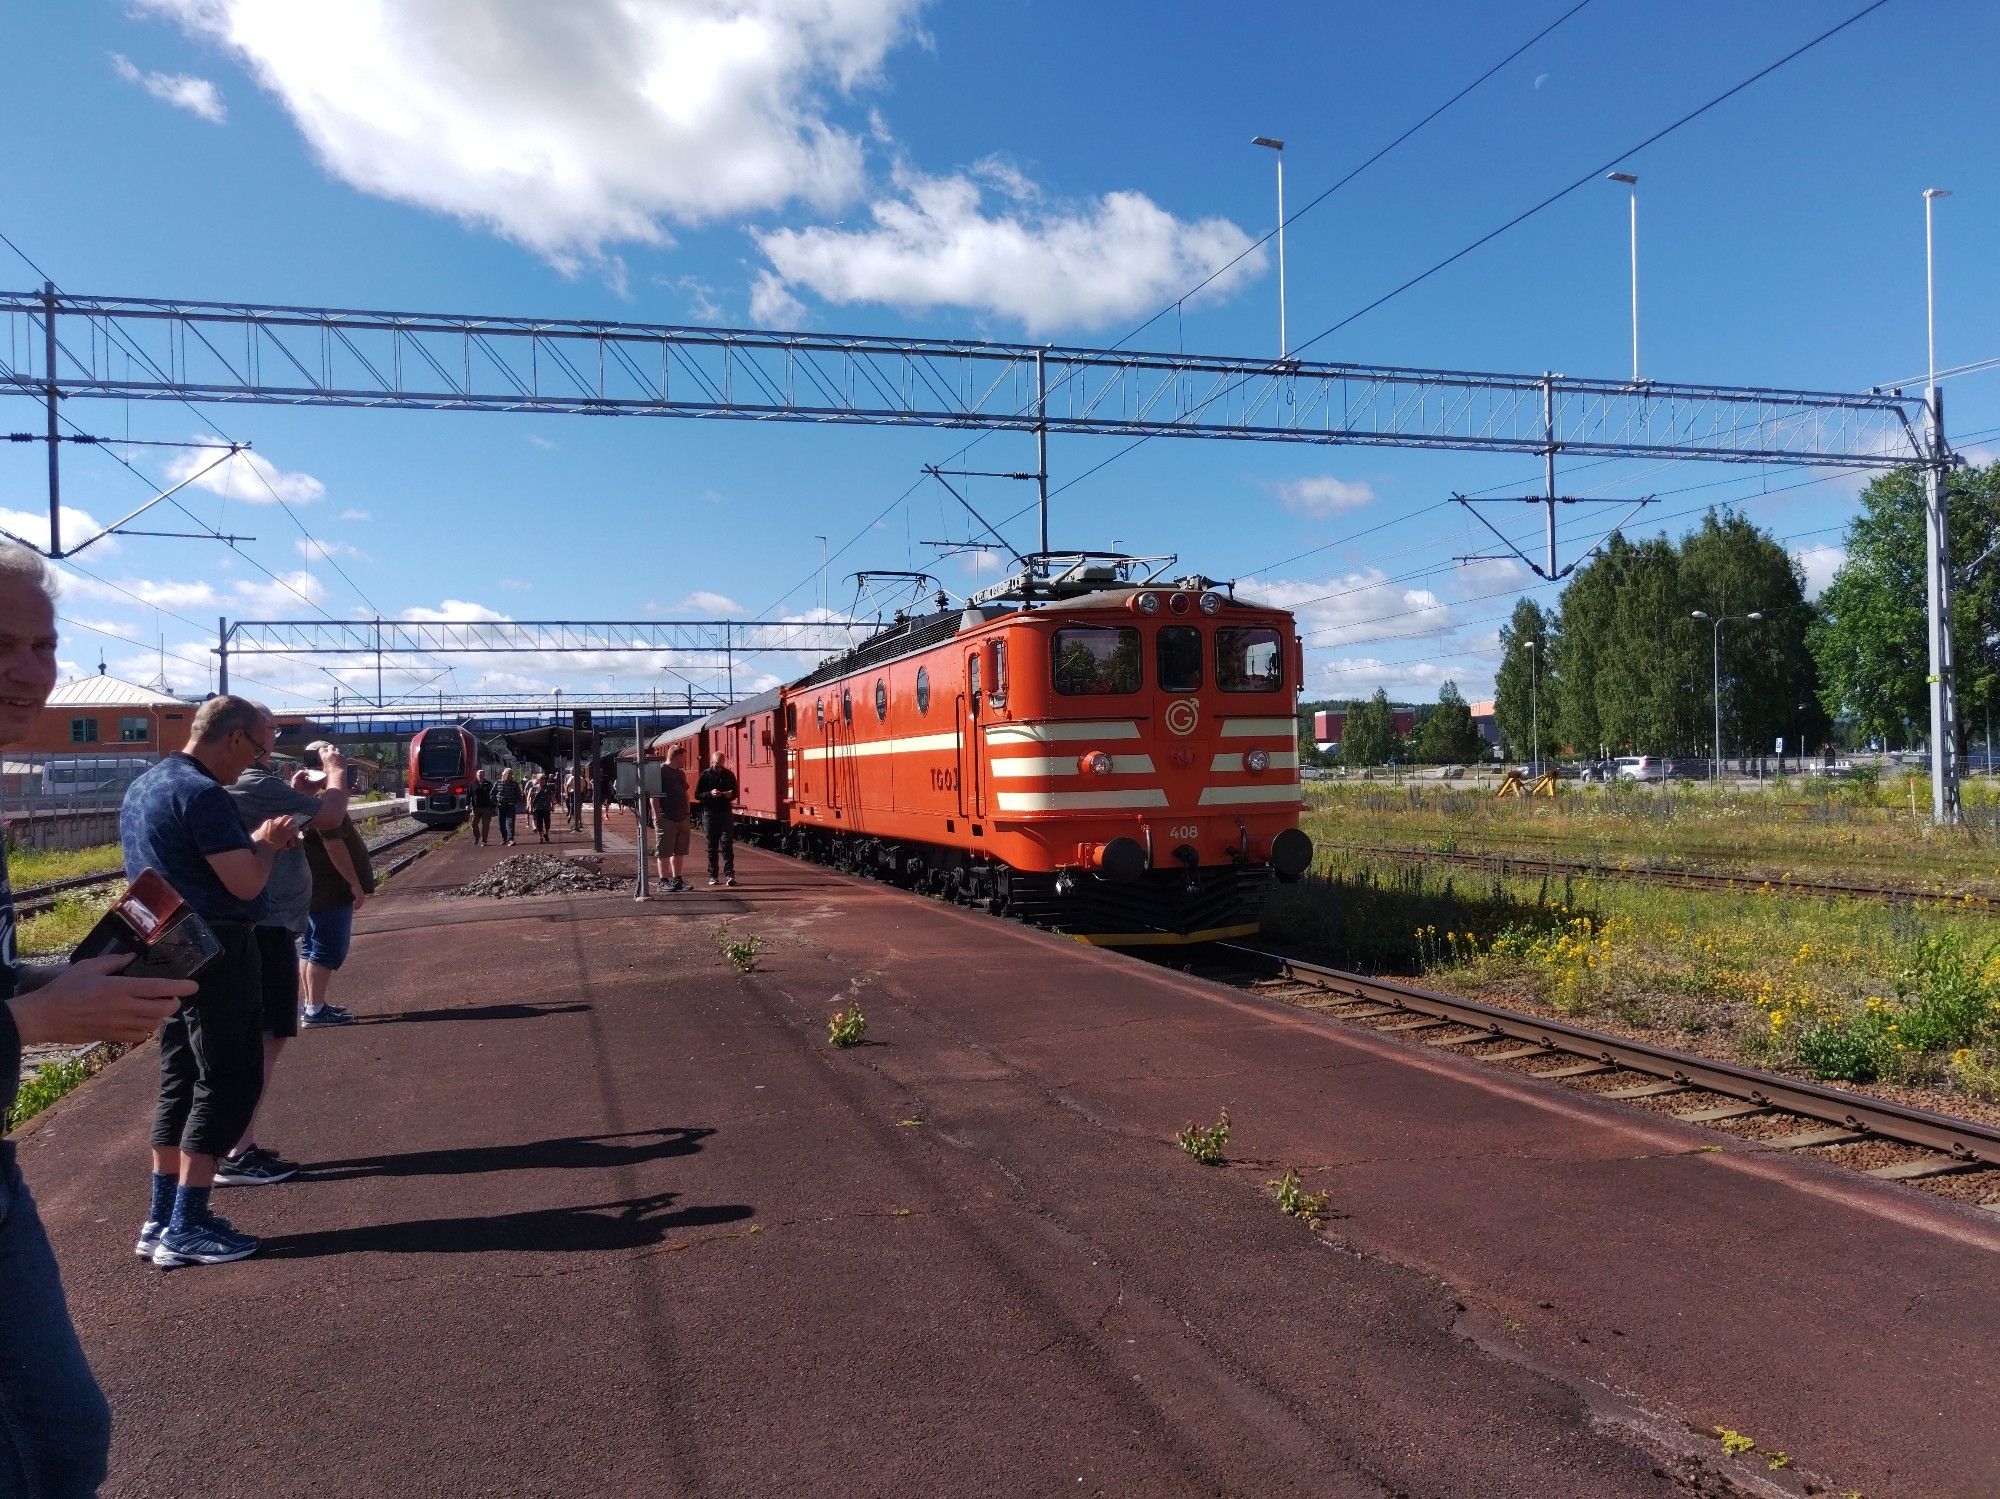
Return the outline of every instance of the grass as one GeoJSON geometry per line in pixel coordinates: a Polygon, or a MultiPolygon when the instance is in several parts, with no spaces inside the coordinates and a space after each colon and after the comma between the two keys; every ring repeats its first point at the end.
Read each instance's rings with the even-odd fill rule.
{"type": "Polygon", "coordinates": [[[1315,1229],[1321,1228],[1329,1194],[1324,1192],[1312,1193],[1306,1191],[1295,1168],[1288,1167],[1282,1178],[1269,1181],[1266,1185],[1273,1189],[1278,1209],[1287,1215],[1301,1219],[1315,1229]]]}
{"type": "Polygon", "coordinates": [[[1187,1127],[1176,1135],[1176,1142],[1184,1152],[1203,1164],[1218,1165],[1226,1164],[1224,1150],[1230,1131],[1230,1121],[1225,1110],[1215,1125],[1203,1127],[1190,1122],[1187,1127]]]}
{"type": "Polygon", "coordinates": [[[22,919],[18,932],[18,950],[22,957],[44,957],[68,954],[89,931],[110,904],[115,892],[110,886],[60,897],[47,910],[22,919]]]}
{"type": "Polygon", "coordinates": [[[86,1058],[55,1062],[42,1066],[22,1085],[4,1122],[4,1129],[11,1132],[79,1086],[97,1070],[86,1058]]]}
{"type": "Polygon", "coordinates": [[[834,1048],[844,1049],[861,1044],[866,1035],[868,1022],[857,1002],[834,1014],[828,1020],[829,1042],[834,1048]]]}
{"type": "Polygon", "coordinates": [[[122,869],[122,850],[118,843],[105,843],[72,850],[43,850],[20,846],[10,842],[6,852],[10,877],[16,888],[47,883],[80,876],[116,872],[122,869]]]}
{"type": "Polygon", "coordinates": [[[1625,880],[1483,876],[1332,850],[1311,878],[1279,892],[1267,915],[1266,932],[1295,951],[1359,971],[1421,976],[1438,987],[1504,1004],[1537,1003],[1584,1022],[1666,1034],[1674,1044],[1835,1081],[1899,1083],[2000,1104],[2000,918],[1947,907],[1910,908],[1863,900],[1831,901],[1773,893],[1664,890],[1625,880]]]}
{"type": "Polygon", "coordinates": [[[1448,853],[1519,854],[1579,863],[1646,868],[1686,868],[1730,873],[2000,893],[2000,811],[1990,777],[1966,782],[1968,826],[1942,830],[1928,824],[1928,793],[1920,795],[1914,818],[1905,797],[1876,783],[1810,780],[1768,783],[1765,789],[1717,792],[1699,783],[1581,785],[1567,782],[1557,799],[1497,799],[1488,792],[1415,781],[1400,787],[1312,783],[1304,828],[1322,848],[1338,844],[1392,846],[1448,853]]]}

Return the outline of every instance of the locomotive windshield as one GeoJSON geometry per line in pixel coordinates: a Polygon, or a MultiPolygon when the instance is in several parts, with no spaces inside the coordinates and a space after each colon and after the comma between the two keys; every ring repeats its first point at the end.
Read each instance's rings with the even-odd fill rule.
{"type": "Polygon", "coordinates": [[[1265,692],[1278,690],[1283,684],[1280,634],[1276,629],[1264,626],[1220,628],[1216,635],[1216,675],[1218,687],[1227,692],[1265,692]]]}
{"type": "Polygon", "coordinates": [[[419,746],[417,765],[418,775],[425,778],[447,778],[464,774],[465,770],[462,742],[458,734],[450,731],[433,731],[425,734],[419,746]]]}
{"type": "Polygon", "coordinates": [[[1053,689],[1063,695],[1127,694],[1137,692],[1141,685],[1140,632],[1134,627],[1071,627],[1057,630],[1052,641],[1053,689]]]}
{"type": "Polygon", "coordinates": [[[1190,626],[1164,626],[1159,630],[1157,645],[1157,677],[1159,689],[1169,692],[1195,692],[1201,689],[1203,682],[1203,652],[1200,630],[1190,626]]]}

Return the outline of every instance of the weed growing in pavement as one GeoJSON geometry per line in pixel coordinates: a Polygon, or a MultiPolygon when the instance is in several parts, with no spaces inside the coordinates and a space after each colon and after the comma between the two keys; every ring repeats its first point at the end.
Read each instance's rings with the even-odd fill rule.
{"type": "Polygon", "coordinates": [[[724,949],[725,955],[738,970],[746,974],[755,971],[757,956],[763,946],[761,938],[754,935],[730,942],[724,949]]]}
{"type": "Polygon", "coordinates": [[[1200,1127],[1192,1122],[1175,1137],[1182,1150],[1204,1165],[1225,1165],[1224,1149],[1230,1130],[1230,1121],[1225,1109],[1215,1126],[1200,1127]]]}
{"type": "Polygon", "coordinates": [[[1275,1190],[1277,1204],[1281,1212],[1303,1220],[1316,1229],[1321,1227],[1329,1194],[1325,1192],[1311,1193],[1305,1190],[1295,1168],[1288,1167],[1282,1178],[1268,1181],[1267,1185],[1275,1190]]]}
{"type": "Polygon", "coordinates": [[[93,1071],[82,1058],[43,1065],[27,1082],[23,1083],[4,1122],[5,1129],[11,1130],[21,1125],[83,1083],[93,1071]]]}
{"type": "Polygon", "coordinates": [[[1718,1426],[1713,1428],[1714,1434],[1720,1441],[1725,1452],[1731,1456],[1740,1455],[1756,1449],[1757,1444],[1753,1439],[1742,1433],[1726,1428],[1718,1426]]]}
{"type": "Polygon", "coordinates": [[[836,1048],[846,1048],[860,1044],[865,1037],[868,1023],[858,1003],[853,1003],[843,1010],[837,1011],[828,1019],[829,1043],[836,1048]]]}
{"type": "Polygon", "coordinates": [[[1773,1451],[1768,1454],[1769,1458],[1767,1468],[1771,1471],[1778,1471],[1789,1467],[1792,1461],[1788,1455],[1781,1451],[1773,1451]]]}

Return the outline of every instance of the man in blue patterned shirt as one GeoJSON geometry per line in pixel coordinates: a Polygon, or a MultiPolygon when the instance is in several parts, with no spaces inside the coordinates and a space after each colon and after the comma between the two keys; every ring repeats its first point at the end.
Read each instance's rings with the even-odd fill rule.
{"type": "MultiPolygon", "coordinates": [[[[56,1263],[10,1144],[0,1141],[0,1493],[54,1499],[95,1494],[106,1473],[111,1418],[70,1321],[56,1263]]],[[[0,839],[0,1122],[10,1113],[18,1087],[23,1043],[144,1040],[196,986],[189,981],[114,977],[126,958],[100,958],[59,968],[25,970],[18,966],[13,898],[0,839]]],[[[56,680],[56,635],[52,583],[40,558],[23,548],[0,545],[0,745],[26,737],[56,680]]]]}

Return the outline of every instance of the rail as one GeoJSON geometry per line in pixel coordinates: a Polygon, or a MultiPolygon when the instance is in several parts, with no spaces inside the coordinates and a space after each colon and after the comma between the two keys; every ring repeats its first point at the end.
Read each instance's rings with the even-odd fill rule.
{"type": "Polygon", "coordinates": [[[1494,1039],[1510,1039],[1754,1104],[1801,1115],[1851,1132],[1943,1152],[1957,1161],[2000,1166],[2000,1128],[1915,1107],[1601,1032],[1468,999],[1304,962],[1259,948],[1223,943],[1215,948],[1233,960],[1281,978],[1479,1031],[1494,1039]]]}

